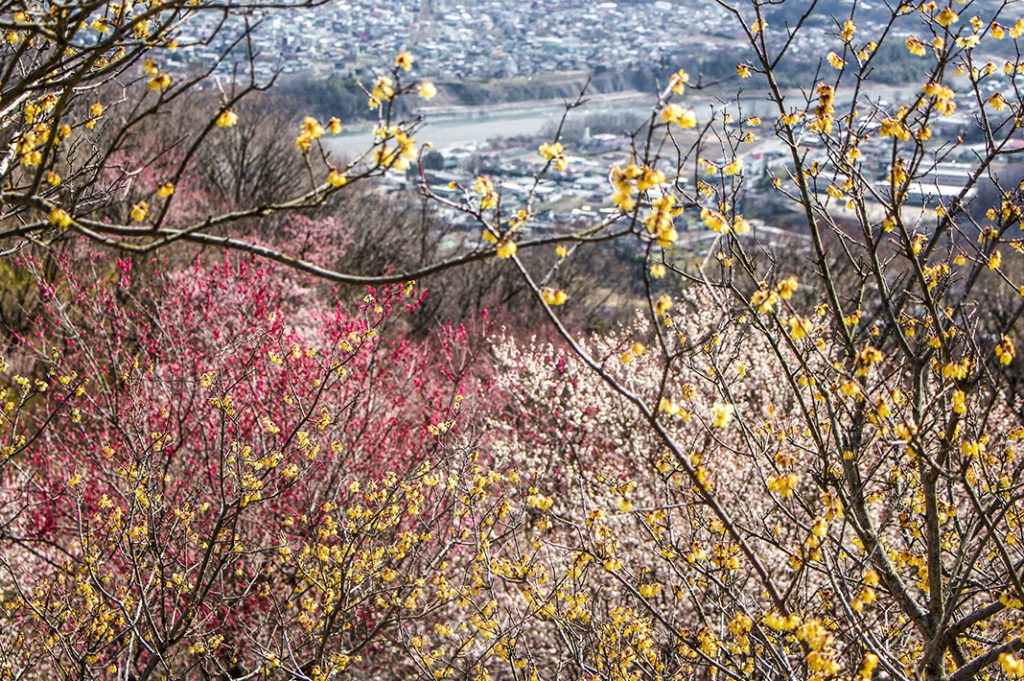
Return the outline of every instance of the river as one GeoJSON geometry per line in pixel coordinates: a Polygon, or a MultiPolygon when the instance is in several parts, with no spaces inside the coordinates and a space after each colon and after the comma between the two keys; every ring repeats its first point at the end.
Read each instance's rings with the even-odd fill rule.
{"type": "MultiPolygon", "coordinates": [[[[479,144],[495,138],[522,136],[537,136],[547,128],[555,126],[566,108],[562,103],[555,101],[541,101],[479,108],[465,107],[451,111],[440,111],[426,115],[424,124],[416,135],[417,143],[431,142],[439,151],[456,146],[479,144]]],[[[592,115],[618,114],[649,115],[653,102],[652,96],[636,92],[597,94],[585,105],[570,112],[569,119],[578,121],[592,115]]],[[[325,144],[330,151],[348,157],[365,152],[372,142],[372,130],[368,125],[325,140],[325,144]]],[[[742,113],[732,106],[727,107],[732,114],[746,116],[771,116],[777,111],[764,93],[752,91],[744,94],[742,113]]],[[[720,110],[721,103],[704,93],[697,96],[687,96],[685,105],[692,107],[703,117],[709,105],[720,110]]],[[[906,98],[908,93],[893,86],[876,86],[870,93],[873,97],[906,98]]],[[[837,105],[846,102],[852,91],[844,88],[837,95],[837,105]]]]}
{"type": "MultiPolygon", "coordinates": [[[[424,124],[416,134],[417,143],[431,142],[436,149],[443,150],[451,147],[483,143],[491,139],[518,136],[537,136],[547,128],[557,125],[565,107],[559,103],[545,102],[520,109],[503,109],[466,115],[462,113],[454,115],[448,114],[426,115],[424,124]]],[[[369,147],[372,140],[372,129],[358,129],[327,139],[326,145],[330,151],[347,156],[364,152],[369,147]]],[[[650,104],[617,102],[578,109],[570,112],[570,118],[582,120],[587,116],[595,114],[634,113],[642,114],[650,111],[650,104]]]]}

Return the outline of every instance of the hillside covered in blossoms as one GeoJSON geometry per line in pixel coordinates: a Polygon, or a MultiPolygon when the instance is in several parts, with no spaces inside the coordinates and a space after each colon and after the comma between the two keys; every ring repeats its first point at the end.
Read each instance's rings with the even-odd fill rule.
{"type": "Polygon", "coordinates": [[[381,681],[412,679],[483,681],[951,681],[1024,679],[1024,427],[1020,357],[1024,280],[1022,132],[1024,7],[1012,0],[877,3],[841,0],[494,3],[157,0],[6,2],[0,22],[0,679],[381,681]]]}

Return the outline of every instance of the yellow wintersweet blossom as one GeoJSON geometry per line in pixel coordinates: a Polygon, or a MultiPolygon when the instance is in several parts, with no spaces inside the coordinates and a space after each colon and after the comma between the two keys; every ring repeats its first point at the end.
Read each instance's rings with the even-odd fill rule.
{"type": "Polygon", "coordinates": [[[675,203],[675,196],[667,195],[652,201],[652,210],[644,219],[644,224],[651,233],[655,235],[659,246],[666,248],[676,241],[678,236],[673,224],[673,207],[675,203]]]}
{"type": "Polygon", "coordinates": [[[215,122],[218,127],[234,127],[238,121],[238,116],[233,110],[227,109],[219,114],[215,122]]]}
{"type": "Polygon", "coordinates": [[[369,108],[374,109],[379,108],[383,101],[390,101],[395,95],[392,79],[387,76],[381,74],[378,78],[370,94],[369,103],[369,108]]]}
{"type": "Polygon", "coordinates": [[[806,338],[812,328],[810,320],[798,317],[794,317],[789,320],[789,325],[790,329],[789,333],[792,339],[799,340],[806,338]]]}
{"type": "Polygon", "coordinates": [[[947,7],[935,17],[937,22],[944,27],[946,27],[957,21],[959,18],[958,14],[953,11],[948,7],[947,7]]]}
{"type": "Polygon", "coordinates": [[[1012,339],[1008,336],[1004,335],[1000,343],[995,347],[994,351],[1001,364],[1006,365],[1010,364],[1013,360],[1015,356],[1015,348],[1012,339]]]}
{"type": "Polygon", "coordinates": [[[732,420],[734,412],[734,405],[717,401],[713,403],[711,410],[712,420],[712,425],[719,428],[724,427],[732,420]]]}
{"type": "Polygon", "coordinates": [[[141,201],[134,205],[130,213],[131,218],[137,222],[141,222],[145,220],[148,215],[149,211],[148,203],[145,201],[141,201]]]}
{"type": "Polygon", "coordinates": [[[737,174],[742,170],[743,164],[741,157],[736,157],[724,166],[723,165],[722,171],[724,175],[733,175],[737,174]]]}
{"type": "Polygon", "coordinates": [[[908,141],[911,135],[910,131],[902,121],[897,117],[888,117],[882,120],[879,130],[879,136],[884,137],[893,137],[901,141],[908,141]]]}
{"type": "Polygon", "coordinates": [[[171,84],[171,77],[165,73],[158,73],[153,75],[149,82],[149,87],[150,89],[158,92],[169,87],[171,84]]]}
{"type": "Polygon", "coordinates": [[[335,187],[339,187],[344,186],[347,182],[347,178],[342,174],[335,170],[332,170],[329,174],[327,180],[330,185],[335,187]]]}
{"type": "Polygon", "coordinates": [[[481,210],[496,208],[498,204],[498,195],[496,191],[492,180],[489,177],[482,176],[475,178],[473,186],[475,192],[481,195],[479,206],[481,210]]]}
{"type": "Polygon", "coordinates": [[[691,128],[695,126],[697,122],[695,113],[691,110],[685,109],[678,104],[670,103],[665,106],[661,113],[661,119],[666,122],[675,123],[683,128],[691,128]]]}
{"type": "Polygon", "coordinates": [[[906,40],[906,47],[911,53],[917,56],[924,56],[927,51],[927,46],[913,35],[906,40]]]}
{"type": "Polygon", "coordinates": [[[541,144],[538,150],[545,160],[553,160],[560,156],[563,153],[564,149],[562,144],[558,142],[548,143],[541,144]]]}
{"type": "Polygon", "coordinates": [[[856,30],[856,27],[852,20],[847,20],[844,24],[843,30],[841,33],[841,37],[844,41],[849,42],[852,38],[856,30]]]}
{"type": "Polygon", "coordinates": [[[745,64],[740,64],[735,67],[735,69],[740,78],[747,78],[751,77],[751,71],[749,66],[745,64]]]}
{"type": "Polygon", "coordinates": [[[725,233],[729,231],[729,224],[723,215],[717,211],[704,207],[701,212],[701,217],[707,227],[718,233],[725,233]]]}
{"type": "Polygon", "coordinates": [[[59,228],[66,228],[72,224],[72,218],[67,212],[60,208],[55,207],[51,209],[49,219],[52,224],[59,228]]]}
{"type": "Polygon", "coordinates": [[[961,415],[966,412],[966,397],[964,391],[959,389],[954,391],[952,398],[954,412],[961,415]]]}
{"type": "Polygon", "coordinates": [[[342,131],[342,126],[340,120],[336,117],[332,117],[329,121],[327,130],[329,134],[334,135],[339,135],[342,131]]]}
{"type": "Polygon", "coordinates": [[[556,290],[550,288],[546,288],[541,291],[542,298],[546,304],[553,306],[563,305],[566,302],[568,297],[565,291],[561,289],[556,290]]]}
{"type": "Polygon", "coordinates": [[[778,297],[784,300],[789,300],[801,285],[795,276],[791,276],[791,278],[785,279],[778,283],[777,289],[778,291],[778,297]]]}
{"type": "Polygon", "coordinates": [[[680,69],[670,77],[670,86],[675,94],[680,95],[684,93],[686,84],[689,82],[689,74],[684,70],[680,69]]]}
{"type": "Polygon", "coordinates": [[[157,197],[165,198],[174,194],[175,190],[175,186],[172,182],[167,182],[159,187],[157,193],[157,197]]]}
{"type": "Polygon", "coordinates": [[[1008,104],[1001,93],[995,93],[986,100],[987,104],[997,111],[1001,111],[1007,108],[1008,104]]]}
{"type": "Polygon", "coordinates": [[[406,71],[410,70],[414,61],[414,57],[409,51],[404,51],[397,54],[395,64],[396,68],[400,68],[406,71]]]}
{"type": "Polygon", "coordinates": [[[709,175],[716,175],[719,169],[718,164],[702,157],[697,159],[698,164],[704,169],[705,173],[709,175]]]}
{"type": "MultiPolygon", "coordinates": [[[[641,175],[636,180],[636,187],[638,191],[645,191],[652,187],[658,186],[666,181],[665,173],[660,169],[652,169],[645,166],[641,175]]],[[[674,196],[669,203],[670,208],[675,202],[674,196]]]]}
{"type": "Polygon", "coordinates": [[[774,310],[775,305],[779,299],[779,295],[776,291],[772,291],[762,288],[754,292],[750,300],[750,304],[760,312],[770,312],[774,310]]]}
{"type": "Polygon", "coordinates": [[[826,58],[830,65],[837,70],[841,70],[845,67],[846,63],[840,56],[833,51],[831,51],[827,54],[826,58]]]}
{"type": "Polygon", "coordinates": [[[779,118],[784,125],[791,126],[795,125],[803,119],[805,115],[803,111],[795,111],[790,113],[784,114],[779,118]]]}
{"type": "Polygon", "coordinates": [[[505,239],[497,246],[497,255],[499,258],[506,259],[510,258],[517,253],[517,249],[516,244],[509,239],[505,239]]]}
{"type": "Polygon", "coordinates": [[[775,476],[771,476],[767,478],[767,489],[778,494],[783,498],[791,496],[793,491],[801,479],[796,473],[786,473],[775,476]]]}
{"type": "Polygon", "coordinates": [[[484,176],[480,176],[474,179],[473,187],[474,191],[479,194],[484,195],[494,191],[493,181],[488,177],[484,176]]]}
{"type": "Polygon", "coordinates": [[[424,81],[419,85],[418,92],[420,97],[426,100],[432,99],[433,97],[437,95],[437,88],[432,82],[424,81]]]}
{"type": "Polygon", "coordinates": [[[632,210],[636,206],[636,202],[634,198],[635,188],[632,182],[642,171],[632,163],[624,169],[617,166],[611,167],[611,172],[610,181],[616,189],[612,196],[612,202],[622,210],[627,212],[632,210]]]}
{"type": "Polygon", "coordinates": [[[316,118],[309,116],[304,118],[302,125],[302,131],[313,139],[318,139],[323,135],[325,131],[322,125],[318,122],[316,118]]]}
{"type": "Polygon", "coordinates": [[[1024,677],[1024,660],[1021,660],[1011,653],[1004,652],[999,654],[998,661],[1004,672],[1011,678],[1019,678],[1024,677]]]}

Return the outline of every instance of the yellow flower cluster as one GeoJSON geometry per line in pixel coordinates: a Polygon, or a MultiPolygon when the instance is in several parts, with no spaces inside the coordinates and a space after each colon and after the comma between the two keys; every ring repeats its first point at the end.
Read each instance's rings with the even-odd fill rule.
{"type": "Polygon", "coordinates": [[[810,320],[799,316],[794,316],[788,320],[790,338],[794,340],[801,340],[807,337],[813,329],[813,325],[810,320]]]}
{"type": "Polygon", "coordinates": [[[560,289],[544,288],[541,293],[543,299],[546,304],[554,306],[562,305],[567,301],[568,297],[564,290],[560,289]]]}
{"type": "Polygon", "coordinates": [[[802,618],[798,614],[793,613],[786,617],[783,617],[776,613],[770,613],[763,618],[764,624],[775,631],[786,632],[791,632],[799,626],[802,618]]]}
{"type": "Polygon", "coordinates": [[[835,91],[833,87],[824,83],[819,83],[818,88],[818,105],[815,109],[815,119],[808,124],[809,129],[816,132],[826,133],[830,133],[833,127],[834,117],[835,91]]]}
{"type": "Polygon", "coordinates": [[[859,352],[855,359],[856,372],[858,376],[866,376],[870,367],[885,358],[879,350],[869,345],[859,352]]]}
{"type": "Polygon", "coordinates": [[[735,408],[732,404],[715,401],[711,407],[712,423],[713,426],[719,428],[726,426],[732,420],[735,408]]]}
{"type": "Polygon", "coordinates": [[[935,18],[937,23],[944,27],[948,27],[959,19],[959,15],[948,7],[946,7],[935,18]]]}
{"type": "Polygon", "coordinates": [[[864,658],[861,668],[858,675],[858,681],[869,681],[873,678],[875,669],[879,663],[879,659],[878,656],[872,653],[867,653],[864,658]]]}
{"type": "Polygon", "coordinates": [[[400,52],[396,57],[395,66],[405,71],[409,71],[412,67],[415,58],[410,52],[406,51],[404,52],[400,52]]]}
{"type": "Polygon", "coordinates": [[[663,171],[654,169],[631,162],[624,169],[616,165],[611,168],[610,180],[615,190],[612,196],[612,202],[625,212],[632,211],[636,206],[635,194],[649,189],[665,182],[666,178],[663,171]]]}
{"type": "Polygon", "coordinates": [[[731,231],[736,234],[741,235],[751,232],[751,224],[741,215],[735,215],[731,227],[726,217],[718,211],[706,207],[701,210],[701,217],[707,227],[716,232],[724,234],[731,231]]]}
{"type": "Polygon", "coordinates": [[[1001,364],[1006,365],[1010,364],[1013,360],[1015,356],[1015,348],[1012,339],[1008,336],[1004,335],[1002,338],[1000,343],[994,348],[995,353],[1001,364]]]}
{"type": "Polygon", "coordinates": [[[652,201],[651,211],[644,219],[644,225],[655,238],[659,246],[665,249],[678,239],[678,234],[673,224],[673,219],[677,212],[675,208],[675,197],[671,195],[665,195],[652,201]]]}
{"type": "Polygon", "coordinates": [[[944,84],[933,82],[928,82],[921,91],[926,95],[935,99],[935,105],[936,109],[945,116],[950,116],[955,112],[956,104],[954,100],[955,96],[955,92],[950,88],[944,84]]]}
{"type": "Polygon", "coordinates": [[[392,126],[376,133],[378,137],[382,137],[385,141],[374,150],[374,159],[377,164],[387,169],[402,171],[409,168],[411,160],[415,158],[417,154],[415,140],[396,126],[392,126]],[[388,145],[389,140],[393,140],[395,144],[394,148],[388,145]]]}
{"type": "Polygon", "coordinates": [[[916,36],[910,36],[905,43],[908,50],[913,54],[917,56],[924,56],[927,52],[927,45],[919,40],[916,36]]]}
{"type": "Polygon", "coordinates": [[[59,228],[66,228],[72,224],[72,218],[66,211],[57,207],[51,208],[49,219],[51,224],[59,228]]]}
{"type": "Polygon", "coordinates": [[[996,92],[986,100],[987,104],[997,111],[1001,111],[1005,109],[1009,106],[1002,93],[996,92]]]}
{"type": "Polygon", "coordinates": [[[310,148],[312,141],[321,137],[325,131],[323,127],[315,117],[305,117],[302,123],[299,136],[295,139],[295,145],[304,153],[310,148]]]}
{"type": "Polygon", "coordinates": [[[1024,677],[1024,662],[1011,653],[1003,652],[998,657],[998,661],[1003,671],[1011,678],[1019,678],[1024,677]]]}
{"type": "Polygon", "coordinates": [[[552,162],[559,171],[565,171],[568,167],[568,158],[564,153],[564,149],[562,144],[558,142],[548,143],[543,144],[539,147],[539,151],[545,159],[552,162]]]}
{"type": "Polygon", "coordinates": [[[392,100],[395,95],[394,84],[391,78],[385,75],[380,75],[370,93],[369,102],[370,109],[379,109],[383,102],[392,100]]]}
{"type": "Polygon", "coordinates": [[[689,82],[689,74],[684,70],[681,69],[673,74],[670,78],[669,84],[675,94],[682,95],[685,91],[685,87],[689,82]]]}
{"type": "Polygon", "coordinates": [[[683,128],[692,128],[696,126],[697,121],[695,112],[674,103],[669,103],[661,110],[661,121],[668,123],[674,123],[683,128]]]}
{"type": "Polygon", "coordinates": [[[224,109],[218,116],[215,123],[218,127],[234,127],[238,121],[238,116],[232,109],[224,109]]]}
{"type": "Polygon", "coordinates": [[[424,81],[419,86],[418,93],[421,98],[427,100],[431,99],[437,95],[437,88],[431,81],[424,81]]]}
{"type": "MultiPolygon", "coordinates": [[[[492,209],[497,207],[499,198],[492,179],[485,176],[479,176],[474,180],[473,187],[474,191],[481,196],[479,203],[480,210],[485,210],[492,209]]],[[[487,233],[483,237],[488,241],[487,233]]]]}
{"type": "Polygon", "coordinates": [[[149,213],[149,207],[147,201],[140,201],[133,206],[130,213],[132,219],[137,222],[143,222],[147,217],[149,213]]]}
{"type": "Polygon", "coordinates": [[[767,480],[767,489],[778,494],[784,498],[790,496],[801,478],[796,473],[786,473],[775,476],[770,476],[767,480]]]}

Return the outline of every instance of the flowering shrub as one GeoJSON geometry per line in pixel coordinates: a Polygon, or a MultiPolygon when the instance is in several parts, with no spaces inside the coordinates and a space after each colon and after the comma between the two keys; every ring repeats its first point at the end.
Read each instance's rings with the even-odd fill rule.
{"type": "Polygon", "coordinates": [[[449,492],[432,490],[437,469],[457,480],[462,453],[432,444],[427,432],[457,413],[462,391],[471,387],[471,354],[457,329],[438,343],[399,343],[382,339],[393,319],[415,308],[421,296],[411,287],[391,286],[371,291],[356,307],[307,304],[300,315],[282,299],[283,279],[258,261],[230,259],[170,274],[126,260],[91,255],[62,260],[49,284],[38,261],[28,255],[18,264],[38,277],[43,310],[10,359],[4,409],[4,560],[7,632],[17,632],[4,649],[10,672],[85,674],[115,677],[245,673],[280,667],[325,678],[354,659],[400,619],[391,601],[407,601],[430,564],[446,552],[430,535],[447,533],[449,492]]]}

